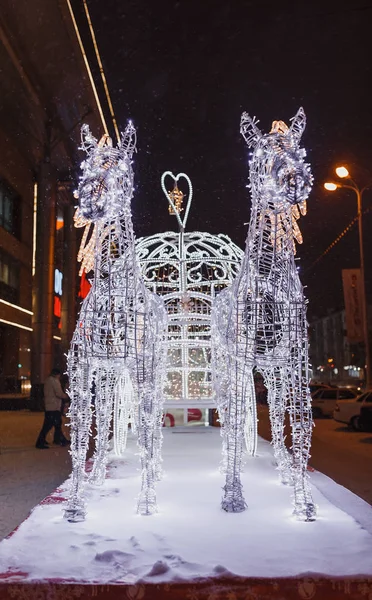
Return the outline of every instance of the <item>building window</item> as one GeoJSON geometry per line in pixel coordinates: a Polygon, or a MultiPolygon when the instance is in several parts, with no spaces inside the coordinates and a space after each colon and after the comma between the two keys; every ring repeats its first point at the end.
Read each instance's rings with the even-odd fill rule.
{"type": "Polygon", "coordinates": [[[20,270],[18,262],[7,254],[0,250],[0,297],[10,302],[18,302],[19,298],[20,276],[20,270]]]}
{"type": "Polygon", "coordinates": [[[20,207],[19,196],[11,186],[4,181],[0,179],[0,226],[13,235],[19,238],[20,228],[19,226],[20,222],[20,207]]]}

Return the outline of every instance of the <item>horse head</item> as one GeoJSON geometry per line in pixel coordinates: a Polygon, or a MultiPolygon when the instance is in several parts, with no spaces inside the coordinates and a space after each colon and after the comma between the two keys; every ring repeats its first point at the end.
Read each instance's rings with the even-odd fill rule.
{"type": "Polygon", "coordinates": [[[274,211],[283,212],[286,203],[303,206],[310,193],[313,179],[309,164],[304,161],[306,154],[305,150],[300,147],[300,140],[306,124],[306,119],[304,111],[301,107],[293,119],[289,128],[283,121],[274,121],[271,130],[268,134],[263,134],[257,126],[258,121],[246,113],[242,114],[240,130],[247,144],[253,151],[250,163],[250,178],[252,190],[270,201],[270,205],[274,211]]]}
{"type": "Polygon", "coordinates": [[[118,146],[114,148],[110,137],[106,133],[99,142],[91,133],[88,125],[83,125],[81,130],[82,142],[82,149],[86,152],[87,156],[81,166],[82,170],[77,191],[74,196],[79,199],[79,213],[85,219],[92,222],[113,220],[124,212],[126,206],[130,203],[133,193],[133,179],[132,158],[136,145],[136,132],[133,124],[129,122],[118,146]]]}

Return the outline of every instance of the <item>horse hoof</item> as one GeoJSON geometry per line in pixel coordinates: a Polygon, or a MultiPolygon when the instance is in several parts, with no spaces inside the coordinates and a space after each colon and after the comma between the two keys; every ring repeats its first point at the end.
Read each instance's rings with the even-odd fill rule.
{"type": "Polygon", "coordinates": [[[290,486],[294,485],[294,481],[292,476],[284,474],[281,474],[280,476],[280,480],[282,484],[286,486],[290,486]]]}
{"type": "Polygon", "coordinates": [[[84,521],[86,516],[86,512],[84,508],[75,508],[73,509],[66,509],[64,512],[64,519],[65,519],[69,522],[80,522],[84,521]]]}
{"type": "Polygon", "coordinates": [[[154,492],[150,493],[144,493],[140,495],[137,506],[137,513],[141,515],[146,516],[154,514],[158,512],[157,507],[156,496],[154,492]]]}
{"type": "Polygon", "coordinates": [[[293,513],[297,520],[307,522],[311,522],[316,520],[316,513],[317,515],[316,507],[313,503],[308,502],[294,509],[293,513]]]}
{"type": "Polygon", "coordinates": [[[105,480],[105,478],[101,476],[97,476],[95,477],[91,477],[88,479],[88,483],[93,486],[98,486],[96,487],[102,486],[105,480]]]}
{"type": "Polygon", "coordinates": [[[157,513],[158,512],[156,504],[143,503],[139,503],[138,506],[137,510],[138,514],[142,515],[143,516],[149,516],[157,513]]]}
{"type": "Polygon", "coordinates": [[[98,469],[94,470],[94,468],[90,474],[89,473],[88,482],[89,484],[95,486],[100,486],[104,483],[106,475],[106,470],[98,469]]]}
{"type": "Polygon", "coordinates": [[[221,504],[221,508],[225,511],[231,513],[237,513],[245,511],[247,507],[247,505],[243,498],[238,500],[223,500],[221,504]]]}

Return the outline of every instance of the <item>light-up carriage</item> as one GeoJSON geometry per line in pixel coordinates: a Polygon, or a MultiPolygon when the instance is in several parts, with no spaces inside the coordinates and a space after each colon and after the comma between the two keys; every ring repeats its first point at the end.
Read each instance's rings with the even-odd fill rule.
{"type": "Polygon", "coordinates": [[[168,171],[162,175],[162,189],[169,203],[169,212],[178,224],[178,232],[169,231],[138,239],[136,245],[136,251],[140,263],[145,284],[150,290],[162,297],[168,313],[167,366],[167,377],[164,393],[165,425],[183,425],[209,422],[209,409],[216,409],[216,400],[212,384],[211,363],[211,310],[214,299],[219,292],[232,282],[238,271],[243,255],[242,250],[225,235],[212,235],[206,232],[187,232],[186,227],[193,191],[190,179],[184,174],[174,175],[168,171]],[[168,192],[165,186],[167,176],[173,187],[168,192]]]}

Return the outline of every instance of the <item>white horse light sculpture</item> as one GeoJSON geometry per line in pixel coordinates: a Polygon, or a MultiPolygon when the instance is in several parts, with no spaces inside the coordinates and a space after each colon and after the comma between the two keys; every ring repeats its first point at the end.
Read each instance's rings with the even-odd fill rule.
{"type": "Polygon", "coordinates": [[[312,178],[309,165],[304,162],[305,151],[298,146],[305,126],[305,115],[302,107],[293,119],[290,128],[280,121],[274,122],[270,134],[262,134],[255,120],[243,113],[241,121],[241,132],[253,154],[250,163],[250,186],[252,201],[251,215],[244,256],[240,271],[232,285],[217,296],[212,313],[212,332],[215,382],[219,407],[225,456],[226,480],[222,508],[229,512],[239,512],[246,508],[240,477],[244,435],[249,454],[255,454],[257,441],[257,423],[253,371],[254,366],[262,373],[267,387],[274,452],[282,481],[294,485],[294,514],[301,520],[314,520],[316,513],[310,490],[307,473],[307,466],[311,441],[312,421],[309,383],[306,302],[294,258],[294,241],[303,241],[296,221],[306,210],[305,202],[311,190],[312,178]],[[289,414],[292,436],[292,456],[284,445],[284,421],[286,410],[289,414]]]}
{"type": "Polygon", "coordinates": [[[136,143],[136,131],[130,122],[118,147],[114,149],[107,135],[98,143],[85,125],[82,129],[82,147],[87,153],[78,189],[79,207],[76,219],[78,226],[94,223],[94,230],[87,244],[87,228],[78,258],[82,261],[82,269],[95,271],[92,286],[82,305],[68,356],[71,433],[72,474],[71,487],[65,518],[70,521],[84,520],[86,512],[83,491],[86,476],[85,463],[92,418],[92,386],[95,388],[94,408],[97,431],[93,467],[89,478],[92,483],[101,484],[105,476],[109,435],[114,403],[118,403],[120,396],[137,399],[137,426],[142,468],[142,485],[137,510],[142,514],[150,514],[156,511],[155,483],[160,472],[161,423],[162,415],[162,393],[165,353],[164,341],[167,329],[167,316],[162,300],[146,289],[137,261],[131,211],[131,200],[133,193],[133,171],[131,161],[136,143]],[[128,394],[128,376],[131,384],[128,394]]]}

